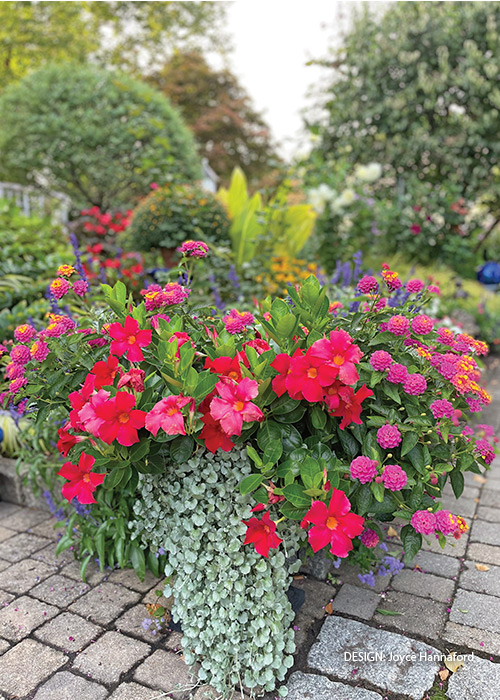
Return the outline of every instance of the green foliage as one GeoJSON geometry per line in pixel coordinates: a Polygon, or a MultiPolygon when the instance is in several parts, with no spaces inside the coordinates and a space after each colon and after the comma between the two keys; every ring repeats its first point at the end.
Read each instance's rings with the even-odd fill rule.
{"type": "Polygon", "coordinates": [[[473,200],[486,193],[491,197],[490,210],[499,210],[499,190],[494,176],[500,153],[497,131],[500,96],[498,86],[500,37],[499,33],[500,7],[497,3],[484,2],[406,3],[391,5],[380,19],[370,16],[368,10],[360,17],[333,59],[322,63],[333,70],[330,85],[322,100],[327,112],[326,123],[312,127],[321,137],[320,150],[329,154],[347,153],[354,162],[375,160],[389,166],[391,173],[404,180],[412,170],[421,179],[433,183],[449,182],[457,185],[460,195],[473,200]]]}
{"type": "Polygon", "coordinates": [[[27,217],[10,201],[0,200],[0,341],[12,336],[15,326],[20,325],[30,317],[34,319],[42,319],[49,308],[49,303],[42,297],[53,276],[53,272],[60,264],[67,263],[71,255],[71,249],[60,227],[52,224],[49,219],[34,215],[27,217]]]}
{"type": "Polygon", "coordinates": [[[240,168],[235,168],[232,175],[229,189],[220,188],[217,194],[218,199],[227,207],[232,220],[230,232],[235,263],[237,270],[257,256],[264,260],[268,251],[275,255],[295,255],[302,249],[312,232],[316,216],[310,205],[290,205],[287,201],[287,189],[286,185],[279,188],[275,195],[266,204],[258,192],[251,196],[249,194],[245,175],[240,168]]]}
{"type": "Polygon", "coordinates": [[[227,245],[229,224],[225,210],[211,193],[205,191],[196,185],[182,184],[172,184],[158,189],[150,193],[136,208],[126,234],[131,246],[135,249],[147,251],[156,248],[174,248],[179,246],[186,240],[201,240],[210,245],[227,245]]]}
{"type": "Polygon", "coordinates": [[[221,30],[225,17],[225,5],[218,2],[189,3],[183,2],[144,2],[110,1],[105,3],[95,2],[7,2],[0,3],[0,88],[23,77],[26,73],[48,63],[72,60],[84,63],[91,60],[107,67],[112,64],[139,76],[154,69],[169,56],[174,47],[198,45],[217,50],[227,46],[227,39],[221,30]]]}
{"type": "Polygon", "coordinates": [[[193,139],[176,111],[164,96],[144,84],[123,75],[112,73],[90,66],[65,64],[48,66],[32,73],[16,84],[8,87],[0,98],[0,155],[2,176],[6,179],[23,182],[35,180],[42,174],[45,185],[70,195],[76,203],[87,206],[89,202],[104,210],[123,202],[129,202],[147,191],[150,183],[156,179],[187,180],[196,178],[200,172],[193,139]]]}
{"type": "Polygon", "coordinates": [[[254,257],[259,237],[263,235],[264,227],[259,215],[262,209],[262,198],[259,192],[250,197],[245,176],[241,168],[235,168],[232,175],[229,189],[220,188],[217,194],[218,199],[225,205],[232,220],[230,234],[236,267],[240,268],[243,263],[249,261],[254,257]]]}
{"type": "Polygon", "coordinates": [[[218,71],[211,67],[200,52],[191,50],[174,53],[160,71],[149,77],[149,82],[162,91],[179,110],[195,135],[199,148],[200,155],[206,157],[222,182],[228,183],[236,163],[242,167],[253,185],[269,175],[270,170],[277,167],[279,161],[267,124],[253,106],[250,98],[235,75],[226,67],[218,71]]]}
{"type": "Polygon", "coordinates": [[[26,420],[17,421],[11,413],[0,409],[0,453],[8,457],[16,457],[20,448],[20,432],[26,424],[26,420]]]}
{"type": "MultiPolygon", "coordinates": [[[[307,161],[299,165],[304,169],[309,202],[314,206],[318,214],[314,235],[308,245],[309,253],[319,257],[322,265],[330,272],[339,256],[345,259],[359,250],[366,255],[373,255],[373,250],[383,258],[392,257],[396,251],[414,264],[446,264],[458,270],[462,276],[475,277],[475,265],[479,260],[476,248],[484,232],[486,213],[483,207],[476,206],[461,199],[459,185],[445,181],[438,183],[424,182],[412,173],[402,173],[405,179],[397,183],[394,179],[384,177],[382,166],[377,163],[352,166],[346,159],[333,161],[320,151],[315,151],[307,161]]],[[[493,252],[500,249],[494,245],[493,252]]]]}

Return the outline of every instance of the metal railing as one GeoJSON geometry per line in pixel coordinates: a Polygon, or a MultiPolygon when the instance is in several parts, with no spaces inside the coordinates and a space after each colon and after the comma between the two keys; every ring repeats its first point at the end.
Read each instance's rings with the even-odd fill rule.
{"type": "Polygon", "coordinates": [[[35,214],[41,216],[51,216],[52,220],[60,224],[66,224],[69,218],[69,214],[71,207],[71,199],[65,194],[54,192],[46,192],[35,187],[16,183],[0,182],[0,199],[12,200],[23,212],[26,217],[35,214]]]}

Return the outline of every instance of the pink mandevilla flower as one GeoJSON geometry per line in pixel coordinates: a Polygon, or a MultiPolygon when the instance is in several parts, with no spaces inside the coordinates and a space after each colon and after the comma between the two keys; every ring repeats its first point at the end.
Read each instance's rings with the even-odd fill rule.
{"type": "Polygon", "coordinates": [[[159,401],[146,416],[145,427],[156,437],[160,427],[169,435],[185,435],[184,417],[180,410],[190,403],[194,407],[194,399],[190,397],[179,396],[169,396],[159,401]]]}
{"type": "Polygon", "coordinates": [[[220,421],[222,428],[228,436],[241,434],[243,422],[260,421],[264,418],[262,411],[250,401],[258,395],[258,383],[246,377],[237,383],[221,380],[216,384],[215,389],[218,395],[213,398],[210,405],[210,414],[216,420],[220,421]]]}

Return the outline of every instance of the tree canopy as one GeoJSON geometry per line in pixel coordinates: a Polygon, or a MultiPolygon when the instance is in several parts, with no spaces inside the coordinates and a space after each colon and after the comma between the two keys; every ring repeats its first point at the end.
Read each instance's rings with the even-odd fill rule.
{"type": "Polygon", "coordinates": [[[241,167],[253,185],[277,165],[278,160],[268,126],[252,104],[251,99],[234,74],[227,68],[216,70],[210,66],[199,51],[175,52],[159,73],[152,74],[150,82],[160,89],[179,110],[194,134],[199,145],[200,155],[207,157],[212,167],[226,184],[229,180],[235,166],[241,167]]]}
{"type": "Polygon", "coordinates": [[[222,32],[226,10],[224,2],[130,2],[113,0],[106,2],[31,2],[9,1],[0,3],[0,89],[9,83],[22,77],[28,72],[45,64],[64,60],[91,61],[107,67],[113,66],[137,75],[147,72],[170,56],[174,48],[181,46],[197,46],[220,49],[228,43],[222,32]]]}
{"type": "Polygon", "coordinates": [[[357,19],[353,29],[336,55],[322,63],[332,70],[330,85],[322,100],[327,115],[324,124],[309,125],[321,136],[319,148],[331,154],[344,153],[355,162],[377,161],[393,166],[398,174],[414,172],[421,179],[437,182],[447,179],[459,185],[463,195],[472,198],[496,186],[496,167],[500,154],[499,128],[500,92],[500,3],[480,2],[393,2],[380,20],[366,12],[357,19]]]}
{"type": "Polygon", "coordinates": [[[91,203],[105,209],[112,204],[127,203],[148,192],[150,183],[156,180],[191,180],[200,176],[200,164],[195,149],[193,137],[165,96],[145,84],[118,73],[76,64],[63,64],[44,67],[31,73],[18,83],[8,86],[0,97],[0,176],[19,182],[31,182],[66,193],[77,203],[84,205],[91,203]]]}

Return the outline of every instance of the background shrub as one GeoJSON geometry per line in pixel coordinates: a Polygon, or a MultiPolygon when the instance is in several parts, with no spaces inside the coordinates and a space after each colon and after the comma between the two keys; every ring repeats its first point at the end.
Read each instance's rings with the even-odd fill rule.
{"type": "Polygon", "coordinates": [[[199,176],[200,171],[193,138],[178,113],[161,93],[142,83],[125,76],[93,67],[69,64],[48,66],[32,73],[19,82],[8,87],[0,98],[0,178],[18,182],[34,181],[38,184],[66,193],[72,197],[76,204],[86,205],[90,202],[104,210],[124,202],[128,203],[145,192],[153,180],[190,180],[199,176]]]}
{"type": "Polygon", "coordinates": [[[132,220],[127,232],[131,245],[136,249],[146,251],[156,248],[175,248],[186,240],[200,239],[210,244],[229,244],[229,219],[223,206],[216,200],[214,196],[195,185],[183,184],[172,184],[151,192],[135,209],[132,220]]]}

